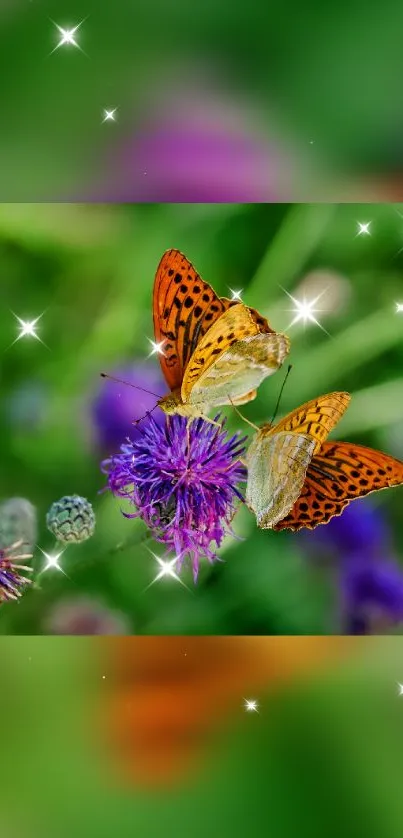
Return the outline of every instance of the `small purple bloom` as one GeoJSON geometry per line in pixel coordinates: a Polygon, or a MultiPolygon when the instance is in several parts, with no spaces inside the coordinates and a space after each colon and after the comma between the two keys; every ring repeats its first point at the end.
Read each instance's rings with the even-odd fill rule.
{"type": "Polygon", "coordinates": [[[162,543],[177,556],[179,570],[187,557],[191,560],[194,580],[197,580],[200,559],[205,556],[211,563],[218,558],[211,546],[213,541],[219,547],[224,537],[230,531],[230,524],[235,513],[235,500],[244,500],[236,484],[245,481],[246,471],[239,459],[244,452],[245,439],[236,434],[229,438],[224,430],[224,423],[218,427],[200,418],[188,424],[184,417],[167,417],[161,427],[152,416],[142,426],[140,435],[121,446],[121,453],[110,458],[103,463],[103,470],[108,476],[108,487],[115,496],[129,499],[137,509],[133,514],[123,513],[128,517],[141,517],[149,528],[154,539],[162,543]]]}
{"type": "Polygon", "coordinates": [[[130,629],[123,615],[118,612],[112,611],[101,602],[87,597],[81,597],[62,600],[55,605],[47,616],[45,623],[45,630],[47,634],[62,635],[79,635],[83,636],[104,635],[124,635],[130,633],[130,629]]]}
{"type": "Polygon", "coordinates": [[[345,562],[341,579],[345,630],[346,634],[358,634],[379,633],[380,629],[384,629],[395,623],[403,621],[403,569],[391,559],[385,560],[371,559],[361,553],[351,557],[345,562]]]}
{"type": "MultiPolygon", "coordinates": [[[[149,364],[140,364],[133,367],[123,367],[113,372],[114,376],[133,385],[154,392],[155,396],[105,378],[92,405],[92,420],[95,430],[98,447],[103,451],[108,452],[117,448],[128,435],[132,438],[138,438],[141,423],[137,426],[133,426],[133,421],[138,420],[154,407],[158,397],[165,395],[167,389],[158,370],[149,364]]],[[[156,418],[158,422],[163,422],[163,415],[159,410],[156,418]]]]}
{"type": "Polygon", "coordinates": [[[32,554],[25,552],[23,543],[21,540],[7,547],[0,548],[0,603],[18,599],[22,594],[27,585],[32,581],[23,574],[27,573],[32,573],[32,567],[20,563],[32,559],[32,554]]]}
{"type": "Polygon", "coordinates": [[[300,538],[311,553],[316,551],[321,554],[336,553],[343,557],[347,554],[363,551],[368,555],[375,556],[379,554],[383,554],[390,549],[390,533],[388,525],[381,510],[373,505],[368,499],[353,501],[340,516],[333,517],[326,526],[321,526],[311,532],[301,532],[300,538]]]}

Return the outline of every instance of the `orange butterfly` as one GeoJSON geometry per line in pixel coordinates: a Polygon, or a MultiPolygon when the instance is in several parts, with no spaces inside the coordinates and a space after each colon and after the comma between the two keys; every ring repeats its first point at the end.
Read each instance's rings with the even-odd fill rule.
{"type": "Polygon", "coordinates": [[[162,257],[155,277],[153,297],[153,309],[155,340],[162,348],[160,360],[163,373],[171,392],[157,403],[165,413],[194,417],[204,415],[211,407],[229,404],[243,404],[255,398],[259,384],[280,367],[289,351],[289,341],[286,336],[275,332],[258,312],[241,303],[218,297],[210,286],[203,281],[187,258],[177,250],[169,250],[162,257]]]}
{"type": "MultiPolygon", "coordinates": [[[[315,451],[307,466],[301,493],[289,512],[284,518],[274,524],[273,530],[289,529],[295,531],[305,528],[312,529],[321,524],[326,524],[332,517],[340,515],[345,507],[353,500],[379,490],[403,484],[403,462],[383,453],[355,443],[323,441],[331,427],[335,425],[347,405],[345,398],[337,412],[331,415],[328,411],[322,411],[322,418],[318,408],[330,396],[324,396],[307,404],[290,414],[296,431],[303,430],[314,437],[316,441],[315,451]],[[304,415],[309,426],[303,428],[299,421],[304,415]]],[[[330,394],[333,396],[348,397],[348,394],[330,394]]]]}

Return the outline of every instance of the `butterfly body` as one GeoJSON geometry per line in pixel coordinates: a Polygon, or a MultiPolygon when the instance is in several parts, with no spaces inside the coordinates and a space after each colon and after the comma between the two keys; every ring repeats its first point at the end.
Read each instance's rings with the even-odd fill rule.
{"type": "Polygon", "coordinates": [[[193,418],[206,415],[211,408],[232,403],[242,404],[253,399],[261,382],[280,367],[289,351],[289,341],[286,336],[276,333],[259,313],[241,303],[218,297],[210,286],[202,280],[186,257],[177,250],[169,250],[162,257],[155,279],[153,305],[155,340],[162,344],[161,367],[171,392],[158,403],[167,414],[178,414],[193,418]]]}

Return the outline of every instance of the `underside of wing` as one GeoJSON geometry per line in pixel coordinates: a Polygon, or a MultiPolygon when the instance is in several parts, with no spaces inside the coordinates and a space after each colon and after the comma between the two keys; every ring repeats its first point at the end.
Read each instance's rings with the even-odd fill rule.
{"type": "Polygon", "coordinates": [[[192,357],[185,374],[182,389],[182,399],[194,404],[203,402],[212,406],[230,403],[257,389],[264,378],[273,373],[281,366],[289,350],[289,342],[286,336],[272,332],[260,332],[259,328],[246,307],[241,304],[230,308],[213,326],[204,337],[192,357]]]}
{"type": "Polygon", "coordinates": [[[259,431],[254,438],[248,450],[247,459],[248,473],[246,495],[246,503],[255,514],[258,526],[262,528],[272,528],[275,524],[286,516],[301,493],[307,469],[313,455],[315,444],[314,440],[305,434],[282,432],[271,435],[262,435],[259,431]]]}

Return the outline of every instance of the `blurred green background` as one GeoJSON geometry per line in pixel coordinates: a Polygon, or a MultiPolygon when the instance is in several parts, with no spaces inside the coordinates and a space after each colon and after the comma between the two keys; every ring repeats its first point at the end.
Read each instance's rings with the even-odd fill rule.
{"type": "MultiPolygon", "coordinates": [[[[298,535],[258,531],[248,510],[240,509],[234,528],[244,541],[227,539],[220,554],[225,561],[212,567],[203,563],[197,587],[184,575],[192,593],[171,580],[163,580],[144,591],[156,575],[157,565],[142,544],[111,553],[123,540],[142,536],[142,525],[122,517],[118,500],[98,493],[105,483],[99,463],[108,452],[98,446],[91,407],[102,386],[99,373],[142,362],[149,354],[152,335],[151,297],[154,273],[162,253],[171,246],[181,249],[219,294],[229,295],[229,288],[242,290],[245,303],[259,308],[277,330],[287,330],[292,342],[290,360],[294,366],[282,398],[281,414],[312,397],[339,388],[353,393],[352,403],[333,436],[370,445],[403,459],[403,313],[397,314],[396,302],[403,302],[403,220],[401,205],[171,204],[107,205],[63,204],[1,204],[0,209],[0,360],[1,402],[0,425],[0,499],[25,496],[37,509],[40,528],[34,560],[37,572],[46,564],[39,547],[50,553],[55,543],[45,526],[45,515],[51,503],[66,494],[81,494],[93,503],[98,518],[94,537],[83,545],[69,547],[61,562],[68,577],[52,569],[44,573],[18,603],[0,607],[1,634],[40,634],[49,631],[49,616],[59,601],[86,595],[122,616],[126,633],[187,634],[296,634],[337,633],[338,584],[325,562],[312,562],[298,535]],[[312,299],[322,292],[315,315],[329,334],[312,323],[291,325],[293,304],[283,289],[298,298],[312,299]],[[47,345],[28,337],[16,341],[19,326],[12,312],[27,320],[40,316],[37,333],[47,345]],[[357,235],[359,223],[369,223],[370,235],[357,235]]],[[[401,520],[402,489],[377,493],[374,501],[391,527],[395,554],[403,560],[401,520]]],[[[263,383],[257,400],[244,408],[244,414],[257,423],[270,420],[284,373],[280,372],[263,383]]],[[[230,428],[251,432],[231,410],[226,410],[230,428]]],[[[154,355],[149,364],[158,371],[158,358],[154,355]]],[[[132,391],[134,412],[139,395],[132,391]]]]}
{"type": "MultiPolygon", "coordinates": [[[[266,149],[266,162],[260,165],[261,182],[265,181],[263,200],[311,200],[315,194],[332,200],[350,184],[352,199],[365,199],[366,175],[399,175],[402,165],[401,136],[401,89],[402,61],[400,38],[403,10],[397,0],[386,0],[382,6],[352,2],[336,5],[331,11],[320,2],[276,4],[266,8],[257,0],[245,5],[179,2],[167,4],[158,0],[133,4],[118,0],[112,5],[86,0],[85,4],[76,0],[3,0],[0,9],[0,76],[3,82],[0,145],[0,180],[3,200],[91,200],[95,193],[107,200],[118,200],[118,192],[129,188],[129,200],[176,200],[180,184],[170,180],[164,164],[157,174],[158,154],[148,172],[149,185],[143,181],[145,151],[138,150],[138,140],[146,135],[145,145],[166,126],[166,107],[170,112],[170,123],[182,138],[193,123],[197,102],[207,102],[199,135],[211,129],[208,167],[201,166],[194,142],[184,142],[190,161],[185,177],[196,201],[201,187],[198,172],[219,172],[229,167],[227,200],[249,200],[230,152],[221,156],[219,136],[231,137],[234,120],[238,125],[238,136],[251,150],[252,159],[260,159],[259,143],[266,149]],[[83,52],[68,45],[51,54],[59,41],[55,23],[69,30],[85,19],[76,38],[83,52]],[[118,122],[102,124],[102,109],[119,107],[118,122]],[[180,103],[185,92],[192,104],[180,103]]],[[[179,158],[185,146],[178,140],[176,153],[179,158]]]]}
{"type": "Polygon", "coordinates": [[[15,720],[5,726],[2,739],[1,786],[2,834],[15,838],[81,835],[100,838],[115,834],[124,837],[138,833],[153,838],[187,835],[202,838],[208,830],[214,837],[247,834],[259,838],[269,833],[284,838],[297,834],[305,838],[339,835],[396,838],[402,833],[403,817],[400,789],[402,762],[402,702],[397,683],[402,677],[402,638],[372,639],[366,649],[362,639],[349,640],[349,659],[302,678],[254,695],[259,701],[259,713],[244,713],[241,697],[234,696],[224,718],[216,719],[215,708],[211,708],[211,727],[217,729],[200,765],[171,788],[146,790],[133,782],[123,783],[114,759],[105,755],[102,732],[96,726],[96,716],[109,688],[110,665],[104,653],[105,642],[79,639],[9,638],[0,644],[0,660],[7,687],[1,691],[0,702],[3,717],[15,720]]]}

